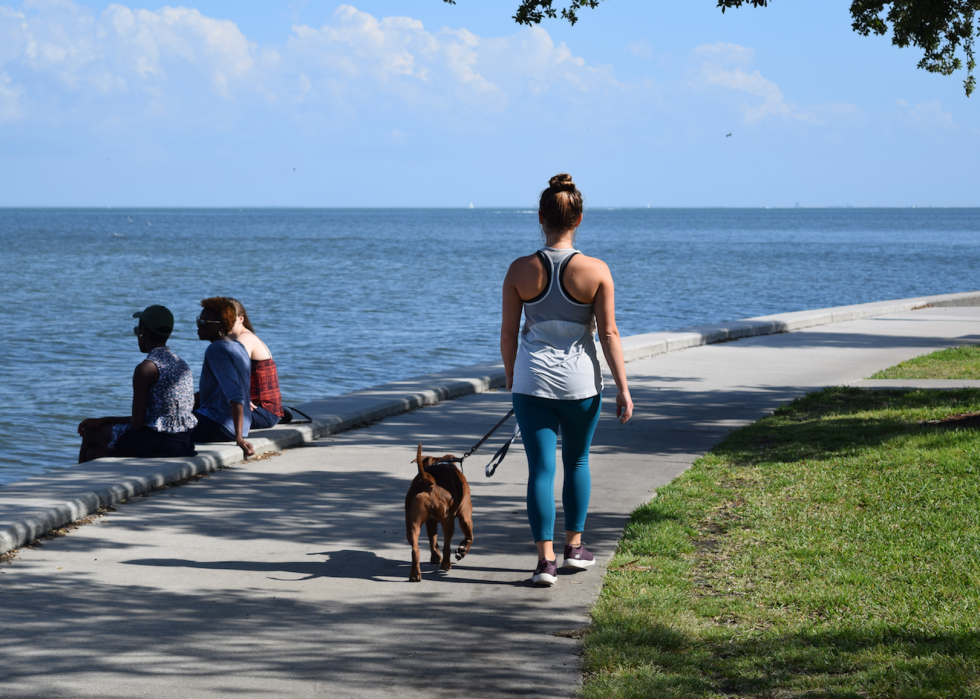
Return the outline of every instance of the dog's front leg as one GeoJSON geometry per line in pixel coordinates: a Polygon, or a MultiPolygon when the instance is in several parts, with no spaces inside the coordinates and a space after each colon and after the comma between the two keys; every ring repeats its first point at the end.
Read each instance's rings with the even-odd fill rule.
{"type": "Polygon", "coordinates": [[[431,555],[430,556],[430,563],[436,565],[441,564],[442,558],[438,549],[438,522],[433,519],[428,519],[426,522],[426,528],[429,541],[431,555]]]}
{"type": "Polygon", "coordinates": [[[443,558],[441,566],[442,570],[446,571],[450,570],[452,566],[451,551],[451,541],[454,534],[455,522],[455,518],[451,516],[447,515],[446,519],[444,519],[442,523],[444,539],[444,547],[443,558]]]}
{"type": "Polygon", "coordinates": [[[407,523],[407,538],[412,547],[412,563],[409,582],[421,582],[420,551],[418,545],[418,539],[420,532],[420,524],[416,521],[410,519],[407,523]]]}

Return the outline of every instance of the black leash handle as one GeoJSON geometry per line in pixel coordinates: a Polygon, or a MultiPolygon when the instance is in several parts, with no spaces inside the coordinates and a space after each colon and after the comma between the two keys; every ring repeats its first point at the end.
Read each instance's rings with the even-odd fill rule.
{"type": "MultiPolygon", "coordinates": [[[[452,456],[441,460],[442,463],[458,463],[463,471],[463,462],[477,450],[482,445],[515,413],[512,408],[495,426],[466,453],[461,457],[452,456]]],[[[515,426],[514,436],[494,455],[493,462],[493,469],[488,465],[486,469],[486,476],[491,476],[506,454],[510,446],[520,435],[519,426],[515,426]]]]}
{"type": "Polygon", "coordinates": [[[460,463],[471,455],[483,444],[514,414],[514,410],[512,408],[490,431],[467,452],[463,456],[458,459],[460,463]]]}
{"type": "Polygon", "coordinates": [[[521,433],[519,425],[515,425],[514,433],[510,440],[504,443],[485,468],[485,474],[488,478],[493,476],[497,468],[502,462],[506,456],[510,447],[521,435],[521,433]]]}

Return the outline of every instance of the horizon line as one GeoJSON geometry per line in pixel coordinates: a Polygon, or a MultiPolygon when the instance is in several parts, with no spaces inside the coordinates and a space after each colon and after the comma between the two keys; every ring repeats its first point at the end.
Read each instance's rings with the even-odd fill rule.
{"type": "MultiPolygon", "coordinates": [[[[532,205],[446,206],[325,206],[291,205],[111,205],[0,205],[0,210],[77,210],[100,211],[132,209],[175,210],[236,210],[240,211],[273,210],[420,210],[473,211],[504,210],[533,213],[538,210],[532,205]]],[[[974,205],[846,205],[801,205],[779,206],[751,205],[699,205],[685,206],[621,205],[586,206],[584,211],[649,210],[860,210],[959,209],[980,209],[980,204],[974,205]]]]}

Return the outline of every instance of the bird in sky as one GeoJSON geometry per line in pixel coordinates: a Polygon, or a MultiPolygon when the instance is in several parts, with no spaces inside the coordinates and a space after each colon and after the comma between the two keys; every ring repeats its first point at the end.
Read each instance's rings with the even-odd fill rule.
{"type": "Polygon", "coordinates": [[[726,138],[732,136],[732,133],[728,133],[727,135],[726,133],[726,138]]]}

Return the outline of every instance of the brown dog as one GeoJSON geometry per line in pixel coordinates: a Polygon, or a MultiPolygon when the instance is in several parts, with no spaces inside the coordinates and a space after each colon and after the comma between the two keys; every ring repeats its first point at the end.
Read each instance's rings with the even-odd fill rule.
{"type": "Polygon", "coordinates": [[[422,444],[418,443],[417,458],[412,462],[418,464],[419,473],[413,481],[406,496],[405,506],[407,537],[412,547],[412,565],[409,582],[421,582],[420,554],[418,539],[422,523],[426,526],[431,551],[430,564],[441,564],[441,568],[446,571],[451,570],[450,548],[455,526],[454,520],[458,519],[464,538],[456,552],[457,561],[469,552],[473,540],[472,505],[469,486],[465,477],[452,461],[452,454],[439,458],[422,455],[422,444]],[[443,527],[444,551],[440,556],[437,541],[439,523],[443,527]]]}

